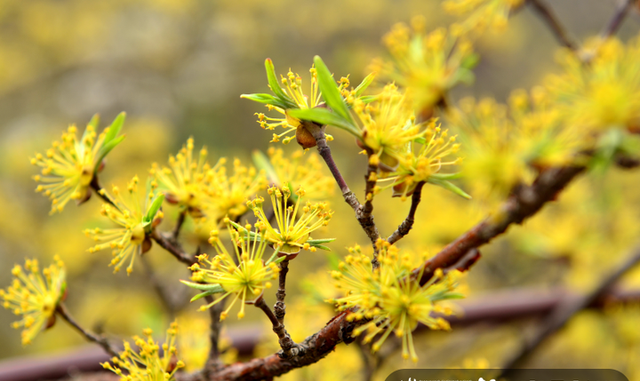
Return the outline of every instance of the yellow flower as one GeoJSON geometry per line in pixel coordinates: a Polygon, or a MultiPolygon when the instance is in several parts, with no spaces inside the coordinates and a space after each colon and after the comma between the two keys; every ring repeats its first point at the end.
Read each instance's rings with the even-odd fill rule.
{"type": "Polygon", "coordinates": [[[17,329],[22,327],[22,344],[26,345],[31,343],[35,336],[41,331],[51,326],[55,321],[55,311],[58,304],[64,296],[66,288],[65,269],[64,265],[58,256],[54,256],[54,263],[42,271],[44,277],[40,274],[37,260],[26,260],[24,269],[17,265],[12,269],[13,283],[6,290],[0,289],[0,297],[4,299],[3,308],[11,310],[17,315],[23,315],[22,320],[14,322],[12,326],[17,329]]]}
{"type": "Polygon", "coordinates": [[[440,102],[447,91],[461,82],[468,83],[473,81],[473,74],[471,70],[477,62],[477,57],[473,54],[471,44],[462,37],[456,37],[442,27],[427,34],[424,33],[424,20],[416,17],[413,21],[413,32],[404,24],[400,23],[395,25],[389,33],[385,35],[383,41],[391,55],[391,61],[386,62],[379,60],[374,61],[371,67],[372,71],[380,72],[380,78],[392,81],[406,90],[407,95],[414,103],[414,107],[419,113],[428,117],[433,113],[433,108],[440,102]]]}
{"type": "Polygon", "coordinates": [[[87,249],[91,253],[105,249],[112,249],[113,258],[109,266],[114,266],[114,273],[118,272],[126,260],[130,258],[129,264],[127,268],[127,275],[132,272],[135,256],[150,250],[151,242],[147,235],[154,226],[161,221],[163,214],[159,209],[163,200],[163,196],[156,197],[151,190],[145,198],[147,207],[141,205],[141,198],[138,192],[138,179],[136,175],[127,186],[127,190],[124,196],[117,186],[113,186],[112,191],[115,199],[103,192],[105,196],[112,200],[113,204],[102,204],[101,214],[120,226],[119,228],[105,229],[98,228],[86,229],[83,233],[97,242],[104,242],[87,249]]]}
{"type": "Polygon", "coordinates": [[[35,175],[34,180],[40,183],[35,190],[42,193],[51,199],[52,203],[51,213],[61,212],[66,204],[71,200],[75,200],[79,203],[87,200],[91,195],[90,185],[103,160],[107,153],[123,140],[124,136],[117,137],[124,121],[124,113],[121,113],[109,128],[105,128],[103,132],[98,135],[96,131],[98,123],[98,119],[96,115],[87,126],[82,136],[78,141],[77,134],[77,129],[75,125],[70,126],[63,134],[60,142],[54,140],[52,148],[48,149],[44,155],[38,153],[30,160],[32,164],[42,168],[40,175],[35,175]]]}
{"type": "Polygon", "coordinates": [[[193,138],[189,138],[186,144],[176,156],[169,156],[169,167],[160,167],[154,162],[149,174],[154,177],[161,189],[166,189],[165,194],[168,202],[177,204],[186,209],[192,216],[201,217],[204,210],[215,208],[215,195],[210,185],[216,181],[224,172],[222,166],[226,163],[226,158],[219,159],[215,166],[211,167],[207,160],[208,151],[204,146],[201,150],[197,159],[193,158],[193,138]]]}
{"type": "Polygon", "coordinates": [[[387,179],[393,181],[390,186],[394,186],[394,196],[400,196],[405,197],[412,194],[417,184],[421,182],[431,182],[438,185],[448,184],[446,179],[451,177],[453,174],[446,174],[440,178],[438,174],[444,167],[458,165],[462,160],[458,157],[454,159],[444,160],[444,158],[451,156],[457,153],[461,145],[456,142],[456,136],[448,137],[448,130],[442,131],[440,125],[436,125],[436,120],[432,119],[428,126],[423,141],[410,142],[408,152],[401,157],[399,166],[397,171],[389,174],[387,179]],[[415,153],[416,146],[420,147],[415,153]]]}
{"type": "Polygon", "coordinates": [[[244,231],[240,232],[231,226],[227,226],[234,244],[235,258],[229,253],[219,238],[217,230],[212,231],[209,241],[216,249],[217,254],[211,261],[206,254],[198,255],[198,262],[190,267],[193,272],[191,279],[195,282],[220,285],[222,295],[209,304],[201,307],[203,311],[218,303],[229,295],[236,294],[233,299],[219,319],[224,320],[235,303],[240,299],[242,304],[237,318],[243,318],[245,314],[244,309],[245,304],[252,302],[257,298],[261,297],[263,290],[271,287],[271,280],[276,279],[279,269],[276,264],[274,255],[265,263],[262,258],[267,246],[264,234],[251,232],[250,224],[244,231]],[[202,268],[200,264],[208,266],[208,268],[202,268]]]}
{"type": "Polygon", "coordinates": [[[152,337],[152,329],[147,329],[143,330],[144,338],[137,336],[133,336],[137,351],[132,350],[130,342],[124,341],[124,351],[120,353],[119,357],[113,357],[111,361],[113,365],[107,362],[101,363],[102,367],[115,373],[124,381],[172,381],[177,370],[183,368],[185,365],[183,361],[177,359],[176,337],[178,330],[177,322],[173,322],[167,331],[166,336],[166,341],[162,344],[154,341],[152,337]]]}
{"type": "Polygon", "coordinates": [[[401,254],[396,247],[383,240],[378,241],[380,267],[375,270],[371,269],[370,259],[361,253],[358,247],[351,249],[347,261],[340,264],[340,271],[334,271],[333,276],[337,281],[337,286],[345,292],[344,297],[328,301],[338,305],[340,310],[355,307],[355,311],[349,313],[347,319],[352,320],[368,319],[368,321],[354,330],[356,336],[366,331],[364,342],[369,342],[375,337],[382,334],[372,347],[373,351],[377,351],[392,332],[398,337],[402,338],[403,347],[402,354],[405,359],[410,358],[417,363],[412,333],[419,322],[433,329],[450,330],[448,322],[442,318],[436,318],[431,315],[436,312],[450,313],[449,309],[436,305],[438,301],[461,297],[453,291],[457,285],[454,274],[444,275],[440,270],[430,282],[422,286],[408,276],[416,262],[407,254],[401,254]]]}
{"type": "Polygon", "coordinates": [[[335,181],[331,176],[326,176],[323,172],[324,167],[321,162],[317,154],[309,152],[299,151],[293,152],[290,158],[285,158],[283,150],[271,147],[268,152],[270,162],[275,174],[276,179],[270,179],[277,186],[283,186],[288,183],[291,189],[305,188],[305,198],[318,200],[326,198],[333,194],[335,186],[335,181]]]}
{"type": "Polygon", "coordinates": [[[501,31],[505,29],[510,13],[522,5],[525,0],[444,0],[443,7],[447,13],[460,16],[468,15],[462,22],[454,24],[452,27],[457,33],[482,32],[488,27],[501,31]]]}
{"type": "Polygon", "coordinates": [[[277,229],[273,227],[263,209],[264,198],[260,197],[247,202],[247,206],[251,209],[259,220],[256,224],[257,228],[265,230],[265,239],[270,243],[280,252],[284,254],[297,254],[302,249],[316,252],[316,246],[312,245],[310,233],[322,227],[327,225],[333,214],[326,203],[313,203],[307,202],[303,207],[301,200],[305,196],[305,191],[301,188],[296,191],[296,199],[290,204],[292,193],[288,187],[281,188],[271,187],[268,191],[274,211],[277,229]],[[300,218],[297,216],[301,212],[300,218]]]}
{"type": "Polygon", "coordinates": [[[412,104],[405,94],[401,93],[393,83],[385,86],[383,91],[375,97],[375,102],[366,103],[360,98],[347,99],[352,103],[352,109],[361,121],[363,139],[362,144],[370,156],[370,164],[380,166],[384,171],[393,171],[398,165],[400,159],[406,150],[410,142],[423,136],[427,131],[421,131],[423,124],[417,123],[412,104]]]}
{"type": "Polygon", "coordinates": [[[548,76],[546,86],[550,94],[551,100],[557,104],[562,116],[568,123],[590,131],[599,132],[612,128],[624,129],[634,132],[640,131],[640,36],[635,38],[625,46],[618,39],[598,40],[589,44],[595,45],[589,61],[586,65],[575,55],[565,51],[559,55],[561,64],[564,68],[564,74],[548,76]]]}

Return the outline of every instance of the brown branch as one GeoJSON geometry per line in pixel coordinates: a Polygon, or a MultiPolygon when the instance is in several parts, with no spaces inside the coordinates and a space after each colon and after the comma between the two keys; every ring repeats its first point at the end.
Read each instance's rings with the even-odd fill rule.
{"type": "Polygon", "coordinates": [[[578,45],[569,38],[565,28],[561,24],[558,18],[552,11],[548,4],[542,0],[528,0],[528,2],[538,13],[547,24],[560,44],[574,51],[578,51],[578,45]]]}
{"type": "Polygon", "coordinates": [[[511,378],[507,376],[516,368],[521,367],[533,352],[549,337],[555,332],[562,328],[568,321],[580,311],[591,305],[605,294],[624,274],[630,270],[640,262],[640,248],[637,248],[627,259],[605,278],[590,292],[578,298],[567,298],[557,305],[541,324],[534,337],[525,344],[518,353],[508,360],[502,368],[507,370],[501,377],[511,378]]]}
{"type": "Polygon", "coordinates": [[[412,195],[411,206],[407,217],[392,234],[392,235],[387,238],[387,241],[391,244],[393,244],[408,234],[410,230],[411,230],[415,220],[415,215],[418,206],[421,200],[421,192],[425,182],[419,182],[416,186],[412,195]]]}
{"type": "Polygon", "coordinates": [[[305,347],[297,344],[292,340],[285,328],[284,324],[281,323],[273,312],[268,306],[262,297],[259,297],[256,301],[254,305],[258,308],[262,310],[271,322],[273,330],[278,337],[280,346],[283,350],[276,355],[284,359],[290,359],[300,355],[303,355],[305,351],[305,347]]]}
{"type": "Polygon", "coordinates": [[[102,349],[110,355],[116,357],[118,356],[117,350],[109,344],[106,338],[88,331],[83,328],[71,317],[63,303],[59,303],[55,311],[68,323],[79,332],[88,340],[97,344],[102,347],[102,349]]]}
{"type": "MultiPolygon", "coordinates": [[[[376,243],[380,236],[374,221],[374,217],[372,213],[374,208],[373,204],[374,192],[377,181],[377,175],[378,167],[374,165],[368,164],[367,171],[365,177],[365,203],[356,212],[356,216],[361,226],[371,241],[373,248],[372,268],[375,269],[379,267],[378,256],[378,251],[376,243]]],[[[369,155],[369,160],[371,156],[369,155]]]]}
{"type": "Polygon", "coordinates": [[[176,226],[175,226],[173,231],[172,232],[170,240],[173,242],[177,242],[179,234],[185,220],[185,218],[187,213],[187,209],[183,209],[185,210],[181,211],[176,222],[176,226]]]}
{"type": "Polygon", "coordinates": [[[619,5],[611,19],[607,25],[601,33],[602,38],[608,38],[616,34],[622,23],[631,9],[636,0],[622,0],[619,5]]]}
{"type": "Polygon", "coordinates": [[[95,174],[90,183],[90,186],[95,192],[104,202],[109,204],[115,207],[116,206],[113,200],[108,196],[106,192],[101,186],[98,179],[97,174],[96,176],[95,174]]]}
{"type": "Polygon", "coordinates": [[[495,215],[486,219],[456,239],[418,269],[413,270],[413,276],[417,278],[421,272],[420,284],[424,285],[429,281],[439,267],[444,269],[454,265],[464,257],[469,251],[487,243],[492,239],[505,232],[512,223],[520,224],[527,218],[538,212],[546,202],[553,200],[556,196],[572,179],[585,170],[585,167],[569,167],[551,168],[542,172],[531,186],[520,186],[501,207],[495,215]]]}
{"type": "MultiPolygon", "coordinates": [[[[221,314],[224,309],[224,299],[208,309],[210,319],[210,328],[209,332],[210,346],[208,357],[204,370],[204,374],[205,378],[208,378],[223,364],[220,360],[220,354],[219,342],[222,323],[220,320],[221,314]]],[[[214,300],[212,296],[206,296],[205,299],[208,304],[213,303],[214,300]]]]}
{"type": "Polygon", "coordinates": [[[278,290],[276,294],[277,300],[274,309],[275,315],[277,319],[280,324],[284,325],[284,319],[286,312],[286,307],[284,302],[286,295],[286,277],[289,270],[289,259],[284,259],[279,265],[280,269],[279,276],[279,285],[278,290]]]}
{"type": "Polygon", "coordinates": [[[188,254],[183,251],[161,233],[154,229],[151,234],[151,238],[157,243],[181,262],[190,266],[198,261],[192,256],[188,254]]]}

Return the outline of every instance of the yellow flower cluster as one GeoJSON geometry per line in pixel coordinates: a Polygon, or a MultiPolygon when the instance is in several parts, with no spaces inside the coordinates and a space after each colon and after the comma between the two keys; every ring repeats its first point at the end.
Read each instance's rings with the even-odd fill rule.
{"type": "Polygon", "coordinates": [[[193,154],[194,145],[193,138],[189,138],[186,144],[177,155],[169,157],[169,166],[160,168],[157,163],[153,163],[149,174],[155,178],[160,188],[165,190],[166,200],[170,203],[177,204],[186,209],[192,216],[201,217],[205,211],[209,211],[214,207],[216,195],[212,188],[212,183],[225,174],[223,167],[226,162],[226,158],[220,158],[213,168],[207,161],[208,151],[204,146],[200,151],[196,161],[193,154]]]}
{"type": "Polygon", "coordinates": [[[185,365],[183,361],[177,359],[176,337],[178,330],[177,322],[173,322],[167,331],[165,342],[161,345],[152,338],[152,329],[147,329],[143,330],[144,338],[137,336],[133,336],[134,342],[138,349],[137,351],[132,350],[130,342],[124,341],[124,351],[120,353],[119,357],[112,357],[111,362],[101,363],[102,367],[115,373],[120,376],[121,381],[172,381],[177,370],[182,369],[185,365]]]}
{"type": "Polygon", "coordinates": [[[103,145],[107,130],[104,131],[98,136],[93,125],[89,124],[80,140],[78,140],[76,126],[70,126],[67,131],[63,133],[60,142],[55,141],[52,148],[48,149],[44,155],[38,153],[35,157],[31,159],[31,163],[42,168],[40,175],[35,175],[34,180],[40,183],[35,190],[42,193],[51,199],[52,203],[51,213],[61,212],[66,204],[71,200],[83,201],[89,198],[91,194],[90,184],[93,178],[99,151],[103,145]]]}
{"type": "Polygon", "coordinates": [[[434,107],[442,101],[446,92],[460,82],[469,83],[474,79],[471,70],[478,60],[472,50],[471,44],[461,36],[457,37],[445,29],[441,28],[425,34],[425,23],[423,18],[418,17],[412,21],[413,31],[407,26],[401,23],[395,25],[389,33],[385,35],[383,41],[390,53],[392,59],[387,62],[377,59],[371,66],[372,71],[379,72],[381,78],[392,81],[405,90],[407,94],[414,104],[415,109],[422,115],[431,116],[434,107]]]}
{"type": "Polygon", "coordinates": [[[138,191],[138,184],[139,180],[136,175],[128,184],[124,195],[117,186],[113,186],[112,191],[115,198],[110,197],[103,189],[101,193],[112,200],[112,204],[103,204],[100,213],[121,227],[108,229],[96,228],[84,230],[85,235],[97,242],[104,242],[87,249],[91,253],[106,249],[112,249],[113,258],[109,266],[114,266],[114,273],[119,271],[126,260],[130,258],[126,274],[131,274],[136,256],[149,250],[151,246],[151,242],[147,235],[149,228],[159,223],[163,217],[163,211],[158,211],[150,221],[145,221],[148,211],[149,205],[155,196],[152,189],[146,196],[145,201],[141,206],[141,198],[138,191]]]}
{"type": "Polygon", "coordinates": [[[415,262],[409,254],[400,252],[398,248],[381,239],[376,244],[379,254],[380,267],[372,271],[371,259],[362,253],[359,246],[349,249],[350,253],[339,265],[339,271],[333,271],[332,276],[337,282],[336,286],[343,291],[345,296],[327,301],[338,305],[340,310],[353,309],[346,318],[350,320],[358,320],[367,319],[367,322],[354,330],[354,336],[367,331],[364,342],[369,342],[375,337],[382,334],[372,347],[373,351],[377,351],[392,332],[403,340],[402,356],[417,363],[417,357],[413,341],[412,332],[420,322],[432,329],[447,330],[451,328],[444,318],[431,316],[435,312],[449,314],[451,310],[436,305],[437,301],[462,297],[453,292],[457,285],[456,276],[451,273],[444,275],[441,271],[429,282],[422,287],[410,277],[411,270],[415,267],[415,262]]]}
{"type": "Polygon", "coordinates": [[[201,307],[203,311],[218,303],[230,295],[235,295],[228,307],[221,313],[220,320],[224,320],[228,316],[228,312],[239,299],[241,300],[241,309],[237,315],[239,319],[245,316],[244,308],[245,304],[253,301],[261,296],[264,289],[271,287],[271,280],[276,279],[279,269],[276,264],[274,254],[266,264],[262,258],[267,246],[267,241],[264,236],[264,232],[252,232],[249,224],[242,233],[230,226],[228,228],[234,245],[235,257],[230,254],[219,238],[217,230],[212,231],[209,241],[216,249],[217,255],[210,260],[207,254],[203,254],[197,257],[199,262],[190,267],[193,272],[191,279],[195,282],[220,285],[222,295],[209,304],[201,307]],[[203,264],[209,268],[204,268],[199,265],[203,264]]]}
{"type": "Polygon", "coordinates": [[[24,268],[18,265],[12,269],[13,283],[6,290],[0,289],[0,296],[4,300],[3,307],[12,311],[17,315],[23,315],[22,319],[13,323],[12,327],[17,329],[22,328],[22,344],[26,345],[31,343],[35,336],[41,331],[55,324],[55,311],[58,304],[64,297],[66,289],[65,267],[59,257],[55,255],[53,264],[43,270],[41,275],[39,271],[39,265],[37,260],[31,260],[27,259],[24,268]]]}
{"type": "Polygon", "coordinates": [[[186,210],[196,221],[198,229],[208,232],[217,227],[218,223],[226,216],[232,219],[236,219],[247,211],[245,203],[247,198],[266,188],[267,182],[263,171],[258,172],[255,168],[243,166],[238,158],[233,161],[233,172],[231,176],[227,173],[226,158],[220,158],[215,165],[211,166],[207,160],[208,152],[205,147],[201,149],[197,161],[194,157],[193,152],[194,146],[193,139],[189,138],[186,144],[177,155],[169,157],[169,167],[160,167],[157,163],[153,164],[149,174],[156,180],[153,184],[158,186],[164,193],[168,202],[178,205],[186,210]]]}
{"type": "Polygon", "coordinates": [[[260,197],[247,202],[247,206],[251,209],[259,221],[255,224],[259,229],[265,231],[265,239],[275,247],[281,253],[294,255],[303,250],[316,251],[316,247],[310,244],[310,233],[328,224],[333,214],[326,203],[313,203],[307,202],[303,207],[301,199],[305,196],[305,191],[301,188],[296,191],[294,202],[289,202],[294,196],[288,187],[281,188],[271,187],[268,191],[274,211],[277,229],[271,226],[270,219],[265,213],[263,207],[264,199],[260,197]]]}
{"type": "MultiPolygon", "coordinates": [[[[286,77],[281,77],[282,90],[292,101],[296,108],[304,109],[313,108],[319,105],[322,99],[321,94],[318,88],[317,70],[313,66],[310,70],[310,79],[311,83],[309,95],[305,95],[302,88],[302,79],[300,75],[294,74],[290,69],[286,77]]],[[[304,128],[300,120],[289,115],[286,109],[270,104],[265,105],[269,111],[275,111],[282,115],[282,117],[269,117],[262,113],[255,113],[258,117],[257,121],[263,129],[274,130],[278,127],[284,128],[284,132],[278,134],[274,133],[271,142],[277,142],[282,141],[283,144],[287,144],[297,136],[300,132],[304,128]],[[293,132],[295,135],[286,136],[293,132]]]]}
{"type": "Polygon", "coordinates": [[[275,179],[269,179],[277,186],[282,187],[287,183],[291,189],[297,189],[301,187],[305,189],[305,197],[308,199],[324,199],[333,194],[335,187],[335,180],[323,173],[323,166],[317,154],[308,152],[298,151],[293,152],[289,158],[285,157],[282,149],[276,149],[272,147],[267,151],[269,159],[275,175],[275,179]]]}
{"type": "Polygon", "coordinates": [[[362,144],[369,155],[370,164],[379,167],[385,171],[393,171],[398,165],[401,158],[406,150],[407,145],[412,141],[424,136],[427,131],[421,131],[422,124],[416,122],[416,118],[411,103],[403,93],[393,84],[385,85],[383,91],[375,97],[375,102],[366,103],[361,98],[351,97],[352,109],[359,118],[362,130],[362,144]]]}
{"type": "Polygon", "coordinates": [[[552,101],[556,103],[565,121],[570,125],[596,132],[614,128],[636,132],[640,131],[640,36],[637,36],[625,46],[618,39],[598,40],[589,44],[594,46],[589,62],[585,64],[581,58],[567,51],[563,51],[559,56],[561,65],[565,68],[563,74],[549,76],[545,82],[552,101]]]}
{"type": "Polygon", "coordinates": [[[417,184],[421,182],[433,181],[438,183],[437,176],[444,167],[459,165],[462,161],[460,157],[450,158],[458,152],[460,144],[456,142],[456,136],[449,137],[447,129],[444,132],[434,118],[429,123],[424,133],[423,140],[409,142],[408,146],[408,150],[404,155],[400,157],[399,166],[395,172],[385,175],[387,180],[391,180],[395,196],[400,196],[405,197],[411,195],[417,184]]]}
{"type": "Polygon", "coordinates": [[[543,88],[533,88],[530,95],[521,90],[514,92],[509,100],[509,106],[500,104],[489,97],[478,101],[472,98],[466,98],[460,101],[459,108],[451,110],[447,118],[447,124],[461,136],[463,157],[462,170],[466,179],[473,185],[474,193],[482,197],[497,196],[501,199],[508,194],[514,186],[521,183],[529,184],[533,179],[537,171],[550,166],[567,165],[578,161],[581,153],[592,144],[588,134],[584,130],[565,124],[543,88]]]}
{"type": "Polygon", "coordinates": [[[444,0],[443,7],[447,13],[460,16],[467,15],[465,19],[459,23],[453,24],[452,29],[457,34],[472,32],[482,32],[488,27],[501,31],[505,29],[510,13],[515,9],[523,5],[524,0],[444,0]]]}

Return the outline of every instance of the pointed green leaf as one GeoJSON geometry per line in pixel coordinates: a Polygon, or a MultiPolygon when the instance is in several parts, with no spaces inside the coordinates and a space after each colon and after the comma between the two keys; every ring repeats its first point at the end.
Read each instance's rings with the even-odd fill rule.
{"type": "Polygon", "coordinates": [[[165,197],[164,194],[160,193],[160,194],[156,196],[154,200],[152,201],[151,205],[147,211],[147,213],[143,219],[143,221],[147,222],[151,222],[155,217],[156,214],[162,205],[163,202],[165,197]]]}
{"type": "Polygon", "coordinates": [[[180,280],[180,282],[192,288],[204,291],[215,293],[216,292],[222,292],[223,290],[222,286],[219,284],[204,284],[198,283],[182,280],[180,280]]]}
{"type": "Polygon", "coordinates": [[[452,192],[462,197],[467,199],[471,199],[471,196],[469,195],[461,189],[452,183],[448,181],[435,178],[431,176],[427,181],[429,183],[439,186],[452,192]]]}
{"type": "Polygon", "coordinates": [[[117,137],[121,130],[124,123],[126,117],[126,113],[125,112],[121,112],[115,119],[112,123],[104,140],[105,144],[108,143],[117,137]]]}
{"type": "Polygon", "coordinates": [[[430,177],[441,180],[449,180],[458,179],[462,177],[461,171],[456,173],[438,173],[430,175],[430,177]]]}
{"type": "Polygon", "coordinates": [[[191,297],[190,302],[193,302],[202,298],[213,295],[217,293],[221,293],[225,291],[223,290],[221,286],[219,291],[208,291],[200,293],[196,295],[192,298],[191,297]]]}
{"type": "Polygon", "coordinates": [[[290,105],[273,96],[269,94],[242,94],[240,97],[244,99],[248,99],[257,102],[271,105],[276,106],[280,108],[285,109],[290,107],[290,105]]]}
{"type": "Polygon", "coordinates": [[[345,130],[360,139],[361,139],[361,134],[359,129],[350,121],[345,119],[339,115],[325,108],[315,108],[311,109],[295,109],[289,110],[289,114],[294,117],[300,119],[315,122],[322,125],[331,125],[345,130]]]}
{"type": "Polygon", "coordinates": [[[342,117],[348,122],[354,124],[346,104],[341,95],[337,84],[328,68],[319,56],[314,56],[314,62],[317,72],[318,78],[318,82],[322,96],[325,102],[334,112],[342,117]]]}
{"type": "Polygon", "coordinates": [[[313,239],[307,240],[308,243],[313,244],[317,244],[334,242],[337,239],[335,238],[326,238],[324,239],[313,239]]]}
{"type": "Polygon", "coordinates": [[[93,127],[95,131],[97,131],[99,126],[99,123],[100,119],[99,114],[94,114],[88,124],[89,125],[93,127]]]}
{"type": "Polygon", "coordinates": [[[270,160],[267,155],[258,150],[254,150],[252,154],[252,158],[255,165],[258,170],[264,170],[266,174],[268,181],[273,184],[279,185],[280,181],[276,172],[271,164],[270,160]]]}
{"type": "Polygon", "coordinates": [[[295,103],[291,99],[283,90],[281,87],[275,71],[275,68],[271,59],[267,58],[265,61],[265,66],[269,85],[272,91],[287,107],[283,107],[286,109],[292,107],[297,107],[295,103]]]}
{"type": "Polygon", "coordinates": [[[119,137],[118,137],[103,145],[101,149],[99,151],[97,155],[97,158],[96,163],[94,169],[95,174],[104,158],[109,152],[124,140],[125,136],[123,135],[119,137]]]}
{"type": "Polygon", "coordinates": [[[369,86],[373,81],[374,80],[376,75],[375,73],[370,73],[372,74],[367,75],[364,79],[355,89],[355,94],[356,96],[360,96],[369,86]]]}

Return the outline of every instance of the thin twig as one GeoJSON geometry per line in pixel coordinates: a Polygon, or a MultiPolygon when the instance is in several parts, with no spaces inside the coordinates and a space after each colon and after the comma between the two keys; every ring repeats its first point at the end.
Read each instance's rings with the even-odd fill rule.
{"type": "Polygon", "coordinates": [[[374,270],[379,267],[378,254],[376,243],[379,237],[380,236],[374,221],[374,217],[372,213],[374,208],[373,203],[374,193],[377,182],[377,175],[378,167],[369,163],[365,177],[365,204],[359,209],[360,213],[356,213],[358,220],[370,239],[373,247],[373,257],[371,261],[372,267],[374,270]]]}
{"type": "Polygon", "coordinates": [[[112,199],[108,196],[106,192],[101,186],[99,182],[98,178],[95,174],[90,183],[90,186],[95,192],[104,202],[109,204],[113,206],[116,206],[112,199]]]}
{"type": "Polygon", "coordinates": [[[637,0],[622,0],[619,5],[611,19],[607,25],[601,33],[601,37],[605,39],[615,35],[629,12],[632,6],[637,0]]]}
{"type": "Polygon", "coordinates": [[[176,308],[170,296],[167,292],[161,281],[157,276],[146,255],[143,254],[141,257],[141,261],[143,265],[146,275],[149,281],[153,287],[161,303],[165,310],[169,315],[170,320],[174,319],[176,311],[176,308]]]}
{"type": "Polygon", "coordinates": [[[419,204],[421,200],[421,191],[426,182],[419,182],[416,186],[413,192],[412,197],[410,209],[408,214],[406,218],[392,234],[392,235],[387,238],[387,240],[391,245],[398,241],[402,238],[407,235],[412,228],[415,220],[415,215],[419,204]]]}
{"type": "Polygon", "coordinates": [[[286,312],[286,307],[284,303],[286,295],[286,277],[289,270],[289,259],[284,259],[279,265],[280,269],[279,276],[279,285],[278,290],[276,294],[277,300],[274,309],[275,315],[279,323],[284,325],[284,319],[286,312]]]}
{"type": "Polygon", "coordinates": [[[176,222],[176,224],[173,231],[172,232],[171,237],[171,241],[176,242],[177,242],[179,234],[185,220],[185,218],[187,213],[187,209],[183,209],[185,210],[181,211],[176,222]]]}
{"type": "Polygon", "coordinates": [[[262,310],[271,322],[273,330],[278,337],[280,346],[283,350],[279,354],[280,357],[284,359],[289,359],[304,354],[304,348],[293,341],[283,325],[266,303],[262,297],[259,297],[256,301],[254,305],[258,308],[262,310]]]}
{"type": "Polygon", "coordinates": [[[551,30],[558,41],[559,42],[566,47],[574,51],[578,51],[578,45],[571,40],[568,35],[565,28],[561,24],[558,18],[552,11],[548,4],[542,0],[528,0],[529,4],[540,14],[551,30]]]}
{"type": "Polygon", "coordinates": [[[640,262],[640,248],[637,248],[627,259],[597,285],[594,290],[578,298],[567,298],[564,302],[559,304],[542,323],[532,339],[526,343],[518,353],[506,362],[502,369],[507,369],[501,377],[508,377],[514,368],[520,367],[528,358],[547,338],[560,329],[574,316],[580,311],[591,305],[608,291],[624,274],[630,270],[640,262]]]}
{"type": "Polygon", "coordinates": [[[99,345],[110,355],[115,357],[119,356],[116,349],[110,345],[106,338],[88,331],[83,328],[71,317],[63,303],[59,303],[55,311],[67,322],[74,328],[83,335],[86,339],[99,345]]]}
{"type": "Polygon", "coordinates": [[[151,234],[151,238],[157,243],[181,262],[190,266],[197,262],[192,256],[186,253],[179,248],[172,242],[168,239],[161,233],[154,229],[151,234]]]}

